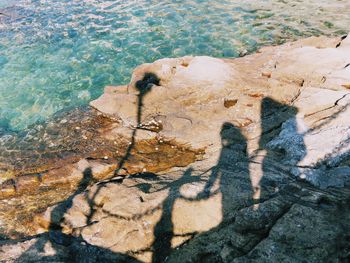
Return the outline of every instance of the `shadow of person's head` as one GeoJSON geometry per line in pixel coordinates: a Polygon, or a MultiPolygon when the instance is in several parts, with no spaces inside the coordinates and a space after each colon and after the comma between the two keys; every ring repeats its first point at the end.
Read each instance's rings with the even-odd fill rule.
{"type": "Polygon", "coordinates": [[[243,135],[241,130],[233,124],[226,121],[222,126],[220,133],[221,139],[221,143],[222,147],[217,167],[226,167],[226,169],[230,169],[238,162],[246,161],[247,155],[247,141],[245,136],[243,135]]]}
{"type": "Polygon", "coordinates": [[[261,110],[260,114],[261,122],[261,137],[259,143],[259,148],[265,148],[266,144],[273,138],[278,135],[281,131],[281,125],[289,119],[291,118],[295,118],[298,112],[298,108],[277,101],[269,97],[265,97],[261,103],[261,110]]]}
{"type": "Polygon", "coordinates": [[[85,190],[90,184],[94,182],[94,180],[91,167],[89,167],[85,169],[83,173],[83,177],[79,183],[78,188],[80,190],[85,190]]]}
{"type": "Polygon", "coordinates": [[[239,144],[242,145],[246,145],[246,139],[244,135],[242,133],[240,129],[231,123],[227,122],[225,122],[222,126],[220,133],[221,139],[222,147],[228,147],[239,144]]]}

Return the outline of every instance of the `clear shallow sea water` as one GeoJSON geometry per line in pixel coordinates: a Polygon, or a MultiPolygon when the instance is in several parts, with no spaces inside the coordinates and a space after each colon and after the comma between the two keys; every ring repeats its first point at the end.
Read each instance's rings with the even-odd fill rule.
{"type": "Polygon", "coordinates": [[[86,104],[101,94],[105,85],[125,84],[129,81],[132,70],[137,65],[165,57],[177,57],[187,55],[206,55],[218,57],[236,57],[243,53],[252,52],[261,46],[278,44],[303,37],[315,35],[341,35],[349,32],[350,18],[350,0],[327,1],[323,0],[295,1],[273,0],[251,1],[225,0],[212,1],[196,0],[182,1],[176,0],[5,0],[0,0],[0,130],[20,130],[35,122],[45,120],[58,111],[86,104]]]}

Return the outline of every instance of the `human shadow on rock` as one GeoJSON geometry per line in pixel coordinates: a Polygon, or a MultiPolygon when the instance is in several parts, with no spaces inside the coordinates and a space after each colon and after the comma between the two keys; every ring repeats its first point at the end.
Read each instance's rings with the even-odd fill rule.
{"type": "MultiPolygon", "coordinates": [[[[64,216],[73,205],[73,198],[84,192],[90,184],[94,182],[91,167],[84,169],[83,177],[79,183],[75,192],[66,200],[55,206],[50,215],[51,222],[47,233],[36,236],[38,240],[14,262],[53,262],[57,261],[64,262],[82,262],[86,263],[105,262],[138,262],[136,259],[128,255],[120,253],[116,253],[108,249],[92,245],[86,242],[82,237],[64,233],[62,225],[64,221],[64,216]],[[42,255],[45,251],[46,247],[49,242],[55,254],[53,255],[42,255]]],[[[90,210],[92,214],[93,209],[92,204],[90,202],[90,210]]]]}
{"type": "Polygon", "coordinates": [[[56,238],[56,234],[59,233],[59,236],[62,237],[61,232],[62,234],[63,229],[61,223],[63,223],[64,217],[64,216],[67,212],[72,206],[74,197],[85,191],[88,186],[94,182],[93,176],[92,173],[92,169],[89,167],[85,169],[83,173],[83,177],[79,183],[77,188],[75,192],[66,200],[62,202],[55,206],[55,207],[52,211],[50,216],[51,222],[49,228],[49,230],[50,238],[56,241],[55,243],[56,243],[64,245],[65,241],[66,240],[60,238],[56,238]]]}
{"type": "Polygon", "coordinates": [[[265,154],[262,164],[262,178],[252,178],[253,198],[255,203],[257,204],[269,198],[279,189],[291,179],[284,176],[279,176],[282,174],[279,170],[281,166],[288,167],[296,167],[299,162],[303,160],[306,155],[306,147],[304,142],[303,125],[302,121],[297,122],[297,115],[298,111],[296,107],[281,103],[271,98],[267,97],[262,100],[261,109],[261,136],[259,142],[259,151],[265,154]]]}
{"type": "Polygon", "coordinates": [[[229,220],[230,216],[232,212],[242,207],[248,206],[251,202],[252,191],[250,186],[247,147],[247,142],[246,138],[242,133],[240,129],[231,123],[227,122],[223,124],[220,132],[222,147],[219,158],[216,165],[212,169],[203,191],[195,198],[198,200],[208,199],[215,193],[220,192],[222,196],[222,222],[229,220]],[[216,190],[215,184],[217,184],[218,189],[216,190]]]}
{"type": "Polygon", "coordinates": [[[50,224],[48,228],[48,232],[31,247],[15,262],[24,262],[29,259],[27,257],[28,252],[30,254],[33,250],[41,253],[45,251],[45,245],[50,241],[53,248],[56,252],[62,250],[62,246],[68,247],[73,241],[75,237],[67,234],[63,233],[63,229],[62,224],[64,220],[64,216],[68,210],[72,207],[74,197],[83,192],[93,180],[91,168],[86,168],[83,173],[83,177],[80,181],[75,192],[65,200],[57,204],[53,209],[50,214],[50,224]]]}

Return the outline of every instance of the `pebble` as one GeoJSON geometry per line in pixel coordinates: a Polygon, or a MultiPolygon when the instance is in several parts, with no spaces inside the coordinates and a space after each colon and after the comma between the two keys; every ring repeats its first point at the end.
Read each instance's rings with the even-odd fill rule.
{"type": "Polygon", "coordinates": [[[271,78],[272,73],[270,72],[262,72],[262,76],[269,78],[271,78]]]}

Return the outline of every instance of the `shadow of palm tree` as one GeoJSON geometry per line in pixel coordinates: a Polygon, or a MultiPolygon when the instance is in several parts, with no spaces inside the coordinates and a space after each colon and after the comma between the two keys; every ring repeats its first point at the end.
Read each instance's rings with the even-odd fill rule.
{"type": "Polygon", "coordinates": [[[131,153],[131,152],[135,145],[135,141],[137,132],[137,130],[141,128],[142,111],[143,105],[143,101],[146,94],[151,91],[153,85],[159,86],[160,80],[154,73],[145,73],[145,74],[142,80],[137,81],[135,85],[136,88],[139,92],[138,96],[137,113],[137,122],[136,127],[134,127],[131,137],[131,140],[124,156],[123,156],[118,164],[118,166],[114,173],[115,176],[118,176],[120,172],[124,167],[125,163],[128,159],[131,153]]]}
{"type": "MultiPolygon", "coordinates": [[[[141,124],[143,103],[144,98],[147,93],[151,91],[153,85],[159,86],[160,80],[156,74],[148,72],[149,73],[145,73],[143,78],[135,83],[135,87],[139,92],[138,96],[137,111],[136,127],[133,128],[129,145],[124,155],[119,162],[114,172],[114,178],[117,179],[112,180],[117,183],[122,183],[125,177],[126,176],[120,177],[122,170],[124,170],[125,163],[127,162],[131,154],[131,152],[135,145],[136,136],[137,134],[137,130],[141,128],[141,124]]],[[[104,186],[106,182],[101,182],[98,187],[93,196],[89,201],[91,209],[90,213],[87,217],[87,224],[91,224],[91,221],[94,213],[93,204],[96,197],[104,186]]]]}

